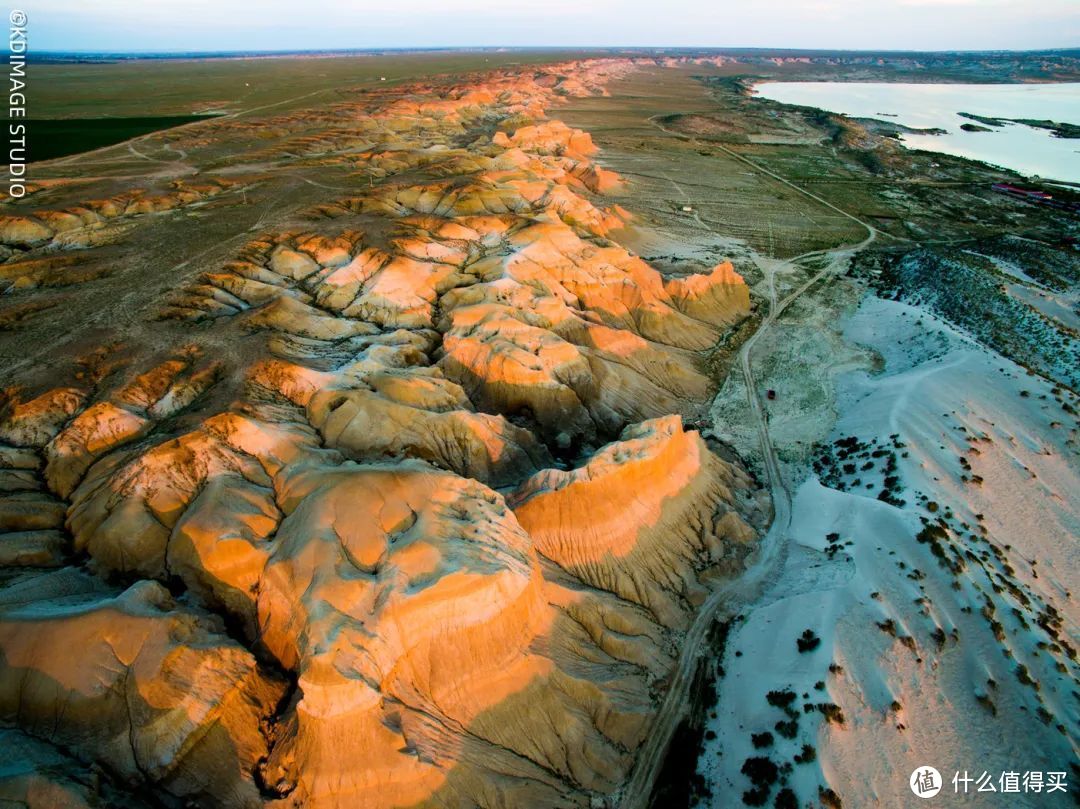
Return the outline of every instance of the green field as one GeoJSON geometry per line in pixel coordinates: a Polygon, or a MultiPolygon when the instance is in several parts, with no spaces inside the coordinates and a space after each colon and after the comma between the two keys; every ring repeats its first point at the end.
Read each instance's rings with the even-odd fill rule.
{"type": "Polygon", "coordinates": [[[152,116],[144,117],[41,119],[28,121],[28,156],[30,161],[42,161],[87,151],[118,143],[148,133],[204,119],[206,116],[152,116]]]}

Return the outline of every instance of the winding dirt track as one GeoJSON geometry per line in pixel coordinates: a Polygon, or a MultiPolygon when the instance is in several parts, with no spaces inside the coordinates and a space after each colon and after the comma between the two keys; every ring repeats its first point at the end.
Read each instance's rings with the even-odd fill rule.
{"type": "MultiPolygon", "coordinates": [[[[656,780],[663,766],[670,741],[687,708],[687,695],[697,667],[703,642],[714,620],[726,620],[753,604],[768,582],[780,569],[787,552],[791,517],[791,494],[781,473],[778,460],[769,435],[767,418],[759,396],[751,362],[753,348],[789,305],[822,279],[836,272],[856,253],[872,244],[880,233],[875,228],[811,193],[723,147],[718,147],[761,173],[842,214],[866,228],[868,236],[858,244],[810,252],[797,256],[766,272],[770,290],[770,310],[758,329],[744,344],[739,353],[739,365],[744,378],[748,402],[758,431],[761,453],[773,503],[774,517],[768,532],[762,541],[751,564],[741,576],[714,591],[703,603],[685,637],[671,685],[657,713],[649,735],[639,753],[630,779],[615,802],[621,809],[644,809],[649,806],[656,780]],[[819,256],[831,257],[825,267],[780,301],[776,298],[774,275],[778,269],[796,266],[800,261],[819,256]]],[[[696,143],[695,139],[668,130],[651,118],[652,124],[667,133],[696,143]]]]}

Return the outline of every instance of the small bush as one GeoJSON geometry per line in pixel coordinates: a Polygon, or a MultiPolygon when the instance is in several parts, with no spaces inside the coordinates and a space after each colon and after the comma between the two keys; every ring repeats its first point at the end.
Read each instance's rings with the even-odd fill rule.
{"type": "Polygon", "coordinates": [[[742,774],[746,775],[755,786],[769,786],[775,783],[779,775],[778,767],[770,758],[763,756],[754,756],[745,760],[740,770],[742,774]]]}
{"type": "Polygon", "coordinates": [[[997,714],[996,705],[987,694],[976,694],[976,700],[995,717],[997,714]]]}
{"type": "Polygon", "coordinates": [[[798,809],[798,802],[795,793],[789,788],[785,787],[778,792],[775,799],[774,804],[775,809],[798,809]]]}
{"type": "Polygon", "coordinates": [[[798,722],[793,720],[781,721],[777,722],[774,728],[780,736],[789,739],[793,739],[797,736],[798,730],[798,722]]]}
{"type": "Polygon", "coordinates": [[[740,771],[748,777],[753,785],[753,788],[743,793],[742,798],[744,804],[751,806],[764,806],[768,800],[772,785],[776,782],[779,776],[779,768],[769,757],[755,756],[745,760],[740,771]]]}
{"type": "Polygon", "coordinates": [[[830,788],[819,787],[819,799],[822,805],[828,809],[842,809],[842,802],[840,796],[830,788]]]}
{"type": "Polygon", "coordinates": [[[790,705],[797,698],[795,692],[789,690],[777,691],[774,690],[767,693],[766,698],[768,703],[774,707],[785,708],[790,705]]]}
{"type": "Polygon", "coordinates": [[[1023,664],[1019,664],[1015,671],[1017,678],[1022,684],[1032,686],[1035,690],[1039,690],[1039,685],[1030,675],[1028,668],[1023,664]]]}
{"type": "Polygon", "coordinates": [[[821,703],[816,706],[828,722],[843,725],[845,721],[841,708],[833,703],[821,703]]]}
{"type": "Polygon", "coordinates": [[[799,653],[804,653],[812,651],[820,645],[821,641],[811,629],[807,629],[803,632],[801,637],[796,639],[797,646],[799,653]]]}
{"type": "Polygon", "coordinates": [[[765,806],[768,800],[769,795],[769,791],[768,787],[755,787],[750,790],[745,791],[742,795],[742,800],[745,805],[757,807],[765,806]]]}
{"type": "Polygon", "coordinates": [[[760,733],[755,733],[751,735],[751,739],[753,746],[757,749],[767,748],[772,746],[774,742],[774,738],[772,733],[767,731],[760,733]]]}

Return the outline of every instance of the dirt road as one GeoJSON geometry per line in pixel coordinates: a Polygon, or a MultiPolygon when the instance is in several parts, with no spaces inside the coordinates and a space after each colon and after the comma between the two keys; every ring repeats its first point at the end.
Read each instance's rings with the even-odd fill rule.
{"type": "MultiPolygon", "coordinates": [[[[879,234],[872,226],[844,212],[839,211],[866,228],[868,236],[859,244],[808,253],[789,259],[766,273],[770,289],[770,310],[758,329],[744,344],[739,353],[739,365],[744,378],[748,400],[758,432],[763,461],[773,502],[774,518],[749,567],[739,578],[714,591],[702,606],[686,635],[671,685],[658,711],[649,735],[638,756],[631,778],[614,803],[622,809],[646,809],[672,737],[686,710],[688,692],[696,671],[703,642],[714,620],[725,620],[751,605],[767,583],[779,570],[787,550],[791,513],[791,494],[784,479],[769,435],[767,419],[758,393],[751,360],[753,348],[789,305],[824,278],[838,271],[854,254],[872,244],[879,234]],[[795,266],[802,260],[826,255],[830,259],[821,270],[778,302],[772,277],[778,269],[795,266]]],[[[732,153],[736,157],[768,176],[831,208],[831,204],[787,181],[732,153]]],[[[654,125],[668,132],[654,120],[654,125]]]]}

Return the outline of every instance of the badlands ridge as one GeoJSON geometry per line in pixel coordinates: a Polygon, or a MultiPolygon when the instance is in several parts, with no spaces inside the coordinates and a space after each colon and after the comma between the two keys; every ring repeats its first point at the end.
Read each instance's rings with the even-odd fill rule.
{"type": "Polygon", "coordinates": [[[706,274],[668,278],[610,238],[631,216],[601,199],[620,179],[594,163],[591,137],[552,118],[563,96],[594,94],[631,67],[617,60],[602,60],[471,76],[465,81],[390,88],[299,115],[212,121],[167,134],[172,151],[193,161],[226,143],[255,142],[258,149],[171,183],[169,191],[140,189],[2,218],[0,281],[32,317],[39,293],[70,282],[90,287],[101,273],[81,258],[137,235],[142,222],[159,214],[235,196],[285,159],[351,170],[356,190],[317,189],[324,200],[236,245],[229,259],[180,271],[143,321],[188,338],[153,350],[118,339],[69,345],[71,378],[7,386],[0,401],[0,533],[0,798],[41,806],[522,807],[601,805],[624,784],[680,652],[680,639],[711,587],[741,571],[768,519],[768,498],[740,465],[720,458],[692,428],[715,392],[700,355],[749,312],[748,288],[727,263],[706,274]],[[215,348],[235,339],[247,347],[240,360],[215,348]]]}

